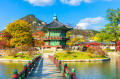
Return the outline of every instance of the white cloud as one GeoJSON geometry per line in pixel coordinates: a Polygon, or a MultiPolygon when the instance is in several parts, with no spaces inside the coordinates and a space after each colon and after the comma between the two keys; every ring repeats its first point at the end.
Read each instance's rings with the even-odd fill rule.
{"type": "Polygon", "coordinates": [[[28,1],[29,3],[34,5],[35,6],[50,6],[54,4],[55,0],[25,0],[23,1],[28,1]]]}
{"type": "Polygon", "coordinates": [[[64,4],[72,5],[73,6],[77,6],[81,4],[81,2],[87,3],[91,3],[95,1],[113,1],[111,0],[62,0],[60,1],[64,4]]]}
{"type": "Polygon", "coordinates": [[[80,20],[78,24],[76,25],[75,29],[85,29],[90,28],[97,29],[97,26],[101,27],[100,26],[103,21],[104,23],[104,18],[100,17],[95,17],[97,18],[87,18],[80,20]]]}

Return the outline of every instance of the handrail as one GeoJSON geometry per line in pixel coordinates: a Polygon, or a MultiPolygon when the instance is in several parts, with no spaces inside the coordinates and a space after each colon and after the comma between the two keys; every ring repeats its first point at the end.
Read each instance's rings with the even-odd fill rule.
{"type": "Polygon", "coordinates": [[[24,65],[24,69],[19,73],[18,74],[17,69],[14,69],[12,77],[12,79],[23,79],[27,78],[27,76],[32,69],[35,65],[37,61],[42,57],[40,56],[36,56],[32,59],[32,63],[31,61],[28,61],[28,67],[26,63],[24,65]]]}
{"type": "Polygon", "coordinates": [[[67,63],[65,63],[64,67],[61,63],[61,60],[57,60],[59,59],[53,56],[49,55],[48,54],[48,58],[52,60],[56,66],[57,68],[58,66],[58,70],[63,74],[63,78],[64,77],[67,79],[78,79],[76,76],[75,69],[72,69],[71,72],[68,68],[67,70],[67,63]]]}

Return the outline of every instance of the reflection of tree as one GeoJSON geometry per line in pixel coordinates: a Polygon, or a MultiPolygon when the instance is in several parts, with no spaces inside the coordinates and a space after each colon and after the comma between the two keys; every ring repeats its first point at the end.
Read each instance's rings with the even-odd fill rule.
{"type": "Polygon", "coordinates": [[[23,70],[24,64],[25,63],[20,62],[22,63],[18,62],[20,63],[16,62],[0,62],[0,79],[8,79],[12,77],[13,71],[15,69],[17,69],[19,73],[21,70],[23,70]]]}

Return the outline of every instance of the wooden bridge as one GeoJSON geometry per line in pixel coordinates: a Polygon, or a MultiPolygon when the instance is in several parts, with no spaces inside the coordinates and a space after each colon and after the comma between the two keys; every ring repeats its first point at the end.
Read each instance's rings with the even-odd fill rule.
{"type": "Polygon", "coordinates": [[[16,69],[14,70],[13,75],[13,79],[49,79],[47,78],[56,79],[77,79],[76,74],[74,69],[71,71],[70,72],[67,68],[67,63],[65,63],[64,67],[59,60],[52,56],[48,55],[47,59],[46,57],[37,56],[32,59],[33,60],[28,62],[28,67],[26,63],[24,66],[24,68],[19,74],[16,69]]]}

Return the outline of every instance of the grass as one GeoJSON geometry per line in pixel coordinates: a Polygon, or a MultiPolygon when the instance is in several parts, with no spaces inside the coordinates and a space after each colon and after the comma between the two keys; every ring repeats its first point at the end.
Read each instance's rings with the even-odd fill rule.
{"type": "Polygon", "coordinates": [[[68,53],[67,54],[64,50],[63,52],[59,52],[55,53],[55,55],[54,56],[60,60],[72,60],[85,59],[103,59],[107,58],[107,57],[99,55],[92,54],[87,52],[84,52],[72,51],[68,53]]]}
{"type": "Polygon", "coordinates": [[[32,57],[18,57],[8,56],[4,56],[6,57],[2,57],[2,59],[8,59],[15,60],[13,59],[20,60],[32,60],[32,57]]]}
{"type": "Polygon", "coordinates": [[[54,53],[54,51],[52,50],[44,50],[44,53],[54,53]]]}
{"type": "Polygon", "coordinates": [[[6,59],[17,60],[32,60],[33,57],[37,55],[41,55],[43,54],[39,53],[35,55],[29,56],[24,53],[23,54],[21,53],[17,53],[16,56],[6,56],[2,57],[2,59],[6,59]],[[22,57],[19,55],[24,55],[22,57]]]}

